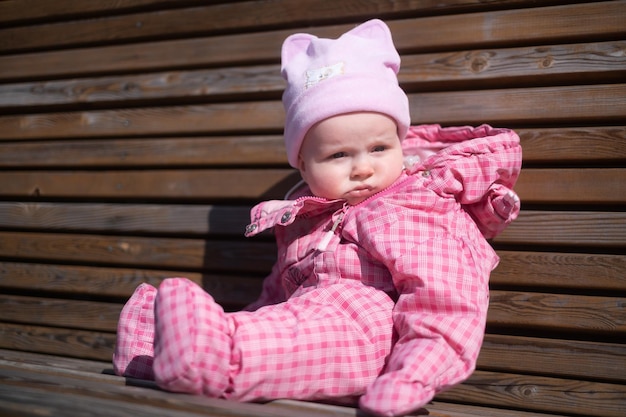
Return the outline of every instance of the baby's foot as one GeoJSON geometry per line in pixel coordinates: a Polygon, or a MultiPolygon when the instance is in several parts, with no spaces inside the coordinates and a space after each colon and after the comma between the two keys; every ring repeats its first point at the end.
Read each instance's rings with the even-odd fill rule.
{"type": "Polygon", "coordinates": [[[117,375],[150,380],[154,380],[153,366],[154,348],[154,303],[157,291],[153,286],[143,283],[137,287],[135,291],[122,310],[118,324],[117,339],[113,361],[114,370],[117,375]]]}
{"type": "Polygon", "coordinates": [[[171,391],[205,395],[211,397],[220,397],[228,387],[231,356],[231,343],[226,316],[222,308],[200,286],[185,278],[172,278],[163,281],[159,288],[155,305],[156,328],[154,369],[157,383],[161,388],[171,391]]]}

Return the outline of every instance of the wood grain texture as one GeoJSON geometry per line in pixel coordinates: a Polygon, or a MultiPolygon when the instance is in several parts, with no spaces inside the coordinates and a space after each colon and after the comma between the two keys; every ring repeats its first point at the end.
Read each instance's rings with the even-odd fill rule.
{"type": "Polygon", "coordinates": [[[124,237],[101,235],[80,235],[53,233],[0,232],[0,257],[16,260],[33,260],[71,262],[78,262],[95,266],[126,266],[156,269],[161,268],[175,270],[202,270],[216,272],[264,273],[271,269],[275,258],[275,244],[268,242],[247,242],[223,240],[218,241],[186,238],[124,237]]]}
{"type": "Polygon", "coordinates": [[[63,415],[70,407],[76,413],[95,416],[125,416],[130,415],[139,416],[198,417],[203,416],[226,417],[257,415],[261,417],[271,416],[288,417],[287,411],[271,406],[266,407],[258,404],[232,403],[225,400],[213,399],[198,396],[181,400],[181,394],[165,393],[156,389],[148,390],[133,389],[122,385],[123,380],[113,383],[58,376],[52,377],[16,369],[0,369],[0,380],[8,385],[0,385],[0,410],[20,411],[20,415],[41,415],[42,411],[50,415],[63,415]]]}
{"type": "MultiPolygon", "coordinates": [[[[82,139],[66,140],[21,141],[0,143],[0,168],[73,167],[162,167],[174,166],[178,168],[238,165],[287,165],[284,143],[281,135],[229,136],[157,138],[82,139]]],[[[552,162],[597,162],[626,161],[626,126],[590,126],[588,127],[530,128],[515,129],[520,136],[525,164],[544,164],[552,162]]]]}
{"type": "Polygon", "coordinates": [[[409,95],[412,119],[413,123],[437,123],[447,125],[469,124],[474,125],[482,122],[499,126],[549,123],[574,124],[601,124],[609,122],[621,123],[626,112],[626,84],[611,85],[522,88],[500,89],[480,91],[437,92],[409,95]]]}
{"type": "Polygon", "coordinates": [[[566,168],[562,169],[547,169],[523,169],[515,188],[522,201],[528,203],[539,203],[596,204],[624,204],[626,197],[626,170],[619,168],[595,169],[591,168],[577,169],[566,168]]]}
{"type": "Polygon", "coordinates": [[[476,86],[518,86],[522,84],[546,84],[551,82],[590,83],[599,80],[604,83],[613,80],[617,82],[624,79],[626,68],[626,59],[624,55],[626,42],[600,42],[581,44],[549,45],[509,48],[495,48],[419,54],[410,54],[402,56],[402,64],[398,77],[401,84],[407,91],[430,89],[440,89],[444,90],[476,88],[476,86]]]}
{"type": "Polygon", "coordinates": [[[622,385],[554,378],[478,371],[473,374],[468,381],[438,395],[437,399],[453,401],[487,404],[497,407],[512,407],[538,411],[601,417],[621,417],[626,406],[626,387],[622,385]]]}
{"type": "Polygon", "coordinates": [[[73,329],[67,329],[15,324],[0,322],[0,348],[13,350],[35,352],[63,356],[69,355],[78,358],[90,359],[104,361],[109,361],[113,351],[116,337],[114,333],[97,332],[73,329]]]}
{"type": "MultiPolygon", "coordinates": [[[[1,22],[17,22],[45,17],[68,20],[84,14],[118,14],[142,8],[158,8],[162,20],[169,22],[175,28],[166,28],[152,13],[132,14],[134,18],[142,21],[145,32],[163,35],[164,30],[169,36],[202,30],[240,29],[251,27],[263,27],[269,25],[335,20],[339,14],[345,19],[373,14],[381,17],[390,13],[394,14],[412,12],[422,13],[430,11],[448,12],[458,10],[484,9],[486,2],[479,0],[451,0],[444,3],[436,0],[400,0],[390,4],[377,2],[371,3],[358,0],[345,0],[339,3],[329,3],[323,0],[303,0],[295,1],[287,0],[257,1],[252,4],[247,2],[213,5],[205,0],[184,0],[182,10],[167,10],[183,2],[168,0],[130,0],[116,1],[115,5],[105,0],[92,0],[87,4],[77,3],[70,0],[61,0],[52,8],[46,0],[22,0],[20,5],[13,2],[0,3],[1,22]],[[192,7],[195,5],[206,5],[206,8],[192,7]],[[143,22],[152,17],[152,22],[143,22]],[[205,13],[207,7],[211,13],[205,13]]],[[[526,0],[491,0],[488,5],[492,8],[502,8],[532,6],[534,2],[526,0]]],[[[104,20],[118,30],[128,24],[122,17],[104,20]]],[[[102,34],[93,34],[83,33],[94,39],[109,39],[102,34]]],[[[55,38],[53,44],[63,43],[63,39],[55,38]]],[[[60,33],[68,34],[59,29],[60,33]]]]}
{"type": "MultiPolygon", "coordinates": [[[[208,235],[242,237],[246,226],[250,221],[250,205],[195,205],[173,204],[124,204],[102,203],[26,203],[0,202],[0,227],[34,230],[49,230],[85,232],[113,232],[127,234],[138,234],[204,236],[208,235]]],[[[498,244],[518,244],[617,247],[624,246],[626,241],[626,217],[623,212],[613,212],[522,210],[518,218],[500,235],[492,241],[498,244]]]]}
{"type": "MultiPolygon", "coordinates": [[[[439,88],[445,90],[482,86],[492,87],[539,83],[544,84],[555,81],[588,84],[594,81],[605,83],[611,81],[620,82],[626,74],[626,42],[610,41],[583,44],[473,50],[424,54],[404,55],[399,75],[400,84],[408,92],[439,88]]],[[[286,85],[280,74],[280,65],[256,65],[184,71],[175,71],[73,79],[27,82],[0,85],[0,108],[69,106],[83,104],[116,106],[122,103],[166,102],[187,100],[191,98],[211,100],[242,98],[251,95],[277,99],[286,85]]]]}
{"type": "MultiPolygon", "coordinates": [[[[304,31],[323,37],[336,37],[354,25],[342,25],[320,27],[310,30],[306,28],[293,28],[280,30],[196,38],[170,40],[144,43],[139,50],[134,44],[72,49],[48,52],[0,56],[0,80],[15,80],[31,78],[64,78],[96,74],[109,74],[124,71],[157,71],[169,68],[228,66],[240,63],[251,64],[278,60],[280,48],[284,39],[292,33],[304,31]],[[73,62],[71,67],[65,62],[73,62]]],[[[389,22],[396,46],[403,53],[444,49],[468,49],[526,43],[545,44],[578,41],[586,41],[591,37],[601,37],[615,38],[626,32],[623,25],[624,1],[610,1],[599,3],[499,11],[408,19],[389,22]],[[518,30],[523,21],[524,31],[518,30]]]]}
{"type": "Polygon", "coordinates": [[[52,138],[65,139],[83,137],[95,137],[139,135],[155,135],[218,134],[226,132],[236,133],[246,132],[281,131],[284,114],[282,104],[278,102],[251,101],[247,102],[184,106],[131,108],[120,110],[108,110],[88,112],[70,112],[35,114],[20,116],[0,116],[0,128],[5,129],[4,134],[0,133],[0,139],[31,139],[52,138]]]}
{"type": "Polygon", "coordinates": [[[171,5],[171,0],[117,0],[114,2],[107,0],[91,0],[87,2],[76,2],[72,0],[63,0],[55,1],[54,4],[44,0],[20,0],[19,2],[13,1],[3,1],[0,5],[0,22],[5,23],[18,23],[24,21],[56,19],[63,18],[70,19],[77,16],[125,12],[142,7],[164,5],[171,5]]]}
{"type": "Polygon", "coordinates": [[[557,291],[565,291],[575,289],[613,291],[620,293],[626,292],[626,256],[622,255],[557,252],[553,251],[547,252],[513,251],[500,250],[497,254],[501,257],[499,265],[493,272],[491,278],[491,284],[500,287],[553,288],[552,292],[557,291]]]}
{"type": "Polygon", "coordinates": [[[11,262],[0,262],[0,288],[38,294],[45,294],[50,297],[54,297],[83,296],[100,299],[110,297],[122,300],[129,298],[137,286],[143,283],[147,283],[156,287],[166,278],[177,277],[184,277],[200,285],[215,298],[217,302],[232,310],[240,308],[256,300],[261,292],[262,279],[270,271],[262,271],[255,273],[246,272],[239,275],[233,274],[216,274],[200,273],[193,270],[181,270],[177,271],[167,270],[94,266],[59,265],[55,264],[11,262]]]}
{"type": "Polygon", "coordinates": [[[500,327],[541,329],[556,332],[578,332],[592,334],[609,334],[618,335],[626,333],[626,300],[622,297],[608,297],[509,291],[497,291],[491,291],[488,318],[488,324],[500,327]]]}
{"type": "MultiPolygon", "coordinates": [[[[177,199],[177,203],[184,200],[235,199],[247,199],[255,202],[266,199],[281,199],[300,178],[299,174],[292,169],[241,169],[221,170],[217,169],[179,170],[109,171],[0,171],[0,195],[15,198],[33,197],[54,198],[72,198],[177,199]]],[[[602,204],[622,204],[626,195],[626,170],[621,168],[547,169],[530,169],[523,169],[515,188],[523,203],[602,204]]]]}
{"type": "MultiPolygon", "coordinates": [[[[493,240],[497,243],[520,244],[578,246],[585,246],[626,247],[626,213],[622,212],[552,211],[540,211],[526,210],[521,212],[519,217],[500,235],[493,240]]],[[[621,188],[616,191],[620,193],[621,188]]]]}
{"type": "MultiPolygon", "coordinates": [[[[371,17],[384,18],[399,14],[446,13],[456,10],[466,10],[483,6],[482,2],[473,0],[441,2],[435,1],[396,1],[392,3],[379,2],[347,1],[331,4],[318,0],[283,1],[233,2],[209,5],[101,17],[97,19],[66,21],[44,25],[8,28],[0,31],[0,51],[32,50],[53,47],[83,46],[113,42],[128,42],[167,37],[188,37],[232,31],[245,31],[260,30],[277,26],[296,26],[314,22],[335,21],[340,14],[343,20],[366,20],[371,17]]],[[[73,13],[100,12],[110,13],[114,10],[93,5],[89,8],[68,4],[65,9],[73,9],[73,13]]],[[[492,7],[523,6],[526,2],[518,0],[490,1],[492,7]]],[[[0,22],[9,20],[19,14],[16,7],[5,7],[4,11],[0,3],[0,11],[7,15],[0,22]]],[[[153,7],[168,7],[166,2],[145,1],[135,5],[140,6],[144,3],[153,7]]],[[[49,8],[51,12],[60,13],[56,8],[49,8]]],[[[194,4],[186,0],[185,5],[194,4]]],[[[37,7],[43,7],[40,1],[37,7]]]]}
{"type": "Polygon", "coordinates": [[[8,295],[0,295],[0,316],[4,321],[29,325],[63,327],[70,329],[77,329],[115,332],[122,306],[118,304],[89,301],[55,299],[49,298],[8,295]]]}
{"type": "Polygon", "coordinates": [[[40,196],[47,198],[91,198],[156,199],[160,200],[175,198],[179,204],[185,200],[205,201],[210,200],[240,199],[257,201],[274,198],[282,198],[289,189],[299,181],[299,175],[293,169],[242,169],[222,170],[218,169],[185,171],[171,169],[166,170],[116,171],[65,171],[33,172],[20,171],[10,172],[0,172],[0,194],[13,197],[40,196]]]}
{"type": "Polygon", "coordinates": [[[622,126],[574,127],[563,126],[558,128],[516,129],[520,137],[520,141],[523,151],[523,157],[524,163],[545,163],[549,162],[566,163],[588,161],[626,161],[626,127],[622,126]]]}
{"type": "MultiPolygon", "coordinates": [[[[0,116],[0,140],[43,139],[53,138],[64,139],[83,137],[124,137],[136,135],[191,135],[254,132],[280,132],[284,122],[284,109],[279,101],[247,101],[249,102],[163,107],[150,107],[109,110],[69,112],[0,116]]],[[[626,112],[626,84],[605,85],[525,88],[450,92],[438,92],[409,94],[410,110],[414,124],[437,123],[445,125],[489,123],[493,125],[570,122],[603,124],[609,122],[623,123],[623,116],[626,112]]]]}
{"type": "Polygon", "coordinates": [[[624,381],[626,377],[623,371],[626,365],[626,347],[621,344],[617,344],[583,341],[487,334],[483,343],[477,365],[479,369],[515,373],[525,373],[543,375],[550,374],[558,377],[602,380],[607,381],[624,381]]]}
{"type": "Polygon", "coordinates": [[[146,167],[172,167],[180,169],[188,168],[236,165],[260,166],[267,165],[288,167],[284,143],[282,135],[250,135],[246,136],[187,137],[167,138],[118,139],[84,140],[79,138],[74,140],[50,140],[34,142],[28,141],[0,143],[0,167],[26,168],[31,167],[131,167],[135,168],[146,167]]]}
{"type": "Polygon", "coordinates": [[[0,227],[69,231],[114,232],[126,234],[191,235],[206,237],[210,235],[238,237],[242,238],[246,227],[250,222],[250,213],[251,205],[196,205],[174,204],[124,204],[102,203],[22,203],[0,202],[0,227]]]}

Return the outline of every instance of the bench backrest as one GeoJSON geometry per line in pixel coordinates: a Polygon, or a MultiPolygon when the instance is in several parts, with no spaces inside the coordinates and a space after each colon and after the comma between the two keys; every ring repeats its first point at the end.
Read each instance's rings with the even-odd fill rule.
{"type": "Polygon", "coordinates": [[[566,414],[618,417],[626,408],[626,298],[626,83],[626,2],[540,2],[524,0],[391,2],[262,1],[248,2],[163,1],[89,2],[33,0],[0,2],[0,348],[102,360],[110,360],[120,307],[138,284],[183,275],[201,284],[231,311],[253,300],[276,255],[271,235],[249,240],[242,238],[250,207],[261,199],[280,198],[298,179],[297,173],[287,165],[281,136],[283,119],[278,53],[284,37],[300,30],[331,38],[372,16],[387,20],[403,59],[400,80],[410,97],[413,123],[482,124],[515,128],[523,140],[524,170],[516,188],[524,204],[519,219],[493,242],[502,262],[492,276],[488,331],[477,370],[469,381],[439,396],[439,400],[566,414]]]}

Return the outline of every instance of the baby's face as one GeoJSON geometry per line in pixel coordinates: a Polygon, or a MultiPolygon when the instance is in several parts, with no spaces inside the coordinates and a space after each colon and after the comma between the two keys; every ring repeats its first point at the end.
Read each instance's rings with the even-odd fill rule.
{"type": "Polygon", "coordinates": [[[300,151],[299,168],[302,176],[315,195],[329,199],[344,199],[351,205],[355,205],[391,185],[400,175],[403,169],[403,155],[395,121],[390,117],[377,113],[360,112],[335,116],[324,120],[316,124],[307,132],[300,151]]]}

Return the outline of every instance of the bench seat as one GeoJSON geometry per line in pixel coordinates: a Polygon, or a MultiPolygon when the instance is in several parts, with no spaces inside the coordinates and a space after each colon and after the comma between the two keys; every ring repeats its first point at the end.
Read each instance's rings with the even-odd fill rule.
{"type": "Polygon", "coordinates": [[[399,80],[409,97],[413,124],[438,123],[445,126],[489,124],[518,131],[523,149],[523,169],[516,189],[522,200],[522,212],[512,225],[491,242],[501,261],[491,277],[487,331],[476,371],[467,381],[441,394],[414,415],[472,417],[622,417],[626,409],[626,22],[626,1],[445,0],[379,2],[302,0],[208,1],[135,0],[77,2],[70,0],[0,0],[0,414],[9,416],[72,415],[117,416],[363,416],[353,407],[285,400],[262,404],[245,404],[164,392],[152,383],[113,376],[111,360],[120,308],[142,281],[156,286],[167,277],[185,276],[204,287],[229,311],[235,311],[257,298],[263,281],[276,259],[276,246],[269,232],[249,240],[242,237],[252,206],[263,199],[280,198],[299,180],[299,174],[287,164],[282,137],[283,118],[279,47],[287,35],[302,31],[333,38],[369,18],[380,17],[388,23],[403,60],[399,80]]]}

